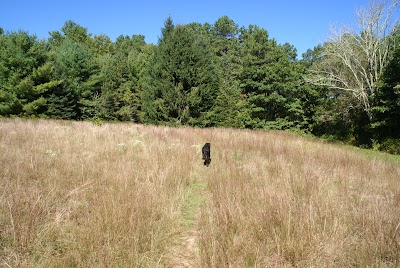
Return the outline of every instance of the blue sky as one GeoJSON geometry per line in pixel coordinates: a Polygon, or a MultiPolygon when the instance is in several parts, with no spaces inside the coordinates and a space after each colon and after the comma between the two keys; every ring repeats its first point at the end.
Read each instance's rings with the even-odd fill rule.
{"type": "Polygon", "coordinates": [[[113,40],[120,35],[143,34],[147,43],[156,43],[161,33],[161,29],[167,17],[171,16],[175,24],[186,24],[191,22],[208,23],[212,24],[220,17],[226,15],[240,26],[256,25],[267,30],[270,38],[274,38],[281,44],[287,42],[297,48],[299,55],[323,42],[328,34],[330,25],[353,25],[357,8],[367,5],[368,0],[332,0],[328,1],[286,0],[274,1],[248,0],[244,1],[232,0],[210,0],[196,1],[182,0],[168,1],[154,0],[128,1],[118,0],[106,1],[100,0],[96,1],[72,0],[68,1],[46,0],[2,0],[0,11],[0,26],[6,31],[26,30],[31,34],[35,34],[40,38],[48,38],[48,32],[60,30],[66,20],[71,20],[88,29],[88,32],[96,35],[105,34],[113,40]]]}

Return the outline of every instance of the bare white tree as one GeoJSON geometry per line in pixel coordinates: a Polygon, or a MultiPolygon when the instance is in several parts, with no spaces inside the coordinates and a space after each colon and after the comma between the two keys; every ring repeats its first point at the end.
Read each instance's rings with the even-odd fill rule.
{"type": "Polygon", "coordinates": [[[370,97],[376,92],[376,84],[388,61],[389,50],[393,48],[393,38],[391,38],[397,29],[399,22],[399,17],[396,18],[396,12],[398,12],[399,0],[372,0],[366,8],[360,8],[356,13],[356,21],[358,29],[356,30],[349,27],[331,28],[331,34],[325,43],[322,58],[312,66],[310,75],[306,77],[306,81],[318,85],[322,85],[337,89],[351,92],[371,118],[370,109],[370,97]]]}

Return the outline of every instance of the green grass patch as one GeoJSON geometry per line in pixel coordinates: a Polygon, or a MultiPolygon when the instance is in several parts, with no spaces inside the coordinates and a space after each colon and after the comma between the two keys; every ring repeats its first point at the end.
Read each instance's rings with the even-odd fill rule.
{"type": "Polygon", "coordinates": [[[207,185],[208,184],[204,181],[198,181],[194,182],[189,186],[187,191],[185,195],[185,202],[183,206],[182,213],[182,222],[184,226],[189,227],[193,226],[195,217],[199,212],[201,207],[204,203],[205,199],[203,194],[202,194],[207,185]]]}

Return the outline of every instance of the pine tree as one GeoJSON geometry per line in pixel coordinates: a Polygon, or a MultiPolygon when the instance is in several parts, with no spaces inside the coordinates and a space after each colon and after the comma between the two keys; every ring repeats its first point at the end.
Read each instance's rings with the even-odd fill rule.
{"type": "Polygon", "coordinates": [[[243,41],[243,68],[240,76],[241,82],[242,93],[246,95],[249,115],[251,119],[249,123],[249,127],[262,128],[282,129],[293,128],[302,128],[304,123],[304,116],[303,103],[300,97],[302,93],[300,86],[302,72],[301,67],[296,61],[296,50],[288,44],[278,45],[274,39],[269,39],[267,31],[256,26],[250,25],[248,29],[242,30],[241,38],[243,41]]]}
{"type": "MultiPolygon", "coordinates": [[[[371,110],[374,120],[371,124],[371,129],[374,135],[374,138],[380,141],[389,138],[400,138],[400,46],[392,46],[390,58],[387,65],[384,70],[379,83],[379,88],[375,94],[371,99],[373,106],[371,110]]],[[[395,43],[400,43],[400,30],[397,30],[397,34],[392,37],[397,39],[395,43]]]]}
{"type": "Polygon", "coordinates": [[[198,34],[189,26],[177,26],[166,36],[161,39],[159,45],[152,58],[149,67],[149,79],[144,93],[143,114],[145,122],[150,123],[184,124],[197,125],[208,125],[212,124],[208,117],[208,113],[214,105],[214,101],[217,93],[218,83],[213,57],[207,41],[202,36],[198,34]]]}
{"type": "Polygon", "coordinates": [[[41,84],[45,82],[35,78],[35,72],[44,65],[47,59],[47,55],[44,41],[38,41],[35,35],[30,35],[26,32],[20,31],[0,35],[0,115],[31,115],[29,111],[33,110],[37,106],[43,104],[43,100],[37,101],[41,96],[41,92],[43,85],[40,89],[41,84]],[[31,107],[28,110],[24,107],[31,107]]]}

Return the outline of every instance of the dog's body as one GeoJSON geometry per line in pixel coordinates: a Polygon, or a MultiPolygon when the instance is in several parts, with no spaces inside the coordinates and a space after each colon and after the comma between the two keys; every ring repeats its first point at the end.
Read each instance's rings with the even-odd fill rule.
{"type": "Polygon", "coordinates": [[[204,161],[204,165],[206,165],[208,167],[211,162],[210,153],[210,143],[207,143],[203,146],[202,151],[202,158],[204,161]]]}

